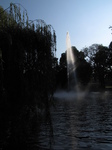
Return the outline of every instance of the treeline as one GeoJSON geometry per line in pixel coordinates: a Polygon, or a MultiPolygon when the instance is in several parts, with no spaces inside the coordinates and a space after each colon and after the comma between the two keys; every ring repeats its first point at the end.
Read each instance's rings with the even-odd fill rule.
{"type": "MultiPolygon", "coordinates": [[[[78,49],[74,46],[73,45],[72,50],[74,55],[75,61],[76,71],[75,69],[76,75],[76,80],[78,81],[76,81],[78,85],[82,86],[80,87],[85,87],[88,83],[90,81],[92,70],[91,66],[85,59],[84,52],[82,51],[76,50],[78,49]]],[[[58,65],[57,69],[58,67],[57,72],[56,78],[57,80],[56,84],[57,82],[57,88],[62,88],[66,89],[68,88],[68,84],[67,69],[67,51],[64,53],[62,53],[59,61],[59,67],[58,65]]]]}
{"type": "MultiPolygon", "coordinates": [[[[92,44],[91,46],[83,48],[81,51],[77,50],[77,48],[76,47],[72,47],[73,52],[76,60],[75,64],[76,66],[76,72],[77,84],[82,87],[85,88],[90,82],[93,83],[97,83],[99,89],[103,90],[107,87],[111,87],[112,85],[112,41],[109,45],[109,47],[104,46],[100,44],[92,44]]],[[[57,78],[58,88],[67,88],[67,67],[66,52],[64,53],[62,53],[57,71],[57,78]]],[[[97,87],[93,87],[95,88],[97,87]]],[[[93,89],[95,90],[97,89],[93,89]]]]}
{"type": "MultiPolygon", "coordinates": [[[[67,69],[66,52],[62,54],[58,65],[58,60],[55,56],[56,50],[56,36],[55,31],[51,25],[47,25],[43,20],[39,20],[29,21],[26,9],[19,5],[11,3],[9,7],[5,10],[0,6],[0,88],[1,100],[5,99],[10,103],[14,104],[15,103],[37,103],[39,107],[44,107],[48,106],[49,101],[53,94],[56,88],[67,88],[67,69]]],[[[104,89],[106,85],[111,85],[112,69],[112,41],[109,46],[110,47],[106,47],[102,45],[96,44],[91,45],[90,47],[86,47],[79,51],[76,47],[72,47],[73,51],[76,61],[75,63],[76,67],[76,75],[78,84],[83,87],[87,86],[89,82],[97,82],[100,84],[100,88],[104,89]]]]}
{"type": "Polygon", "coordinates": [[[38,107],[47,108],[49,101],[50,97],[53,95],[55,82],[54,75],[56,63],[57,59],[55,58],[56,48],[56,36],[55,31],[51,25],[47,25],[43,20],[39,20],[29,21],[26,9],[20,5],[16,5],[11,3],[9,7],[5,10],[0,6],[0,88],[1,100],[4,100],[11,104],[35,103],[38,104],[38,107]]]}

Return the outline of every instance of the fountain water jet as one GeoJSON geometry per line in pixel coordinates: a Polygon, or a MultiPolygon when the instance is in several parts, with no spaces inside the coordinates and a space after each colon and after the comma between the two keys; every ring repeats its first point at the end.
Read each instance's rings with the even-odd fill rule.
{"type": "Polygon", "coordinates": [[[68,32],[67,31],[66,39],[67,53],[66,51],[67,65],[67,70],[68,84],[68,88],[67,92],[66,90],[60,90],[60,89],[55,92],[54,95],[55,98],[70,100],[76,99],[80,100],[81,99],[85,96],[86,93],[85,92],[81,92],[80,89],[80,88],[77,81],[76,74],[76,59],[73,52],[71,45],[70,37],[68,32]]]}
{"type": "Polygon", "coordinates": [[[68,90],[74,90],[74,89],[76,86],[76,73],[75,72],[76,68],[75,61],[75,57],[72,50],[71,43],[70,39],[69,32],[67,32],[66,39],[67,53],[66,51],[67,63],[67,70],[68,84],[68,90]]]}

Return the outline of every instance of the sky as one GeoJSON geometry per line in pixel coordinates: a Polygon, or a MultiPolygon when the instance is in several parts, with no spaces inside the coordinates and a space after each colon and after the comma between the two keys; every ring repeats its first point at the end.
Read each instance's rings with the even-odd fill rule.
{"type": "Polygon", "coordinates": [[[29,20],[41,19],[45,21],[47,25],[48,24],[52,25],[55,31],[56,31],[57,41],[57,47],[56,58],[60,58],[62,53],[64,53],[66,49],[66,35],[68,31],[70,36],[71,41],[71,45],[76,47],[79,51],[83,49],[84,47],[88,47],[92,45],[93,44],[101,44],[105,46],[109,46],[109,45],[112,40],[112,32],[109,28],[109,26],[112,26],[112,0],[0,0],[0,6],[1,6],[5,9],[9,6],[11,2],[14,3],[20,3],[27,10],[29,18],[29,20]]]}

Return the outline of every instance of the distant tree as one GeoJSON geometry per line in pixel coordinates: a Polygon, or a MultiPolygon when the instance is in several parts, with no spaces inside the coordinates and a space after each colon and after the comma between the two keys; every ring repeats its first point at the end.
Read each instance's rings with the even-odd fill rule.
{"type": "Polygon", "coordinates": [[[66,57],[66,53],[62,53],[59,61],[59,66],[57,68],[57,72],[56,76],[57,86],[59,88],[66,88],[67,84],[67,64],[66,57]]]}
{"type": "MultiPolygon", "coordinates": [[[[76,70],[75,70],[77,78],[77,82],[83,85],[87,85],[91,78],[92,69],[91,68],[90,64],[87,62],[86,61],[84,56],[84,52],[82,51],[78,51],[76,47],[74,46],[73,45],[72,49],[74,56],[75,60],[76,70]]],[[[63,86],[61,87],[65,87],[66,89],[67,85],[67,60],[66,53],[67,52],[61,54],[61,55],[59,67],[60,67],[60,70],[58,74],[58,81],[59,79],[58,83],[59,83],[63,86]]]]}
{"type": "Polygon", "coordinates": [[[84,51],[84,56],[87,61],[88,62],[92,65],[90,66],[94,66],[94,59],[95,55],[98,51],[98,48],[99,44],[92,44],[91,46],[83,48],[82,51],[83,53],[84,51]]]}
{"type": "MultiPolygon", "coordinates": [[[[86,59],[90,64],[92,68],[93,72],[92,70],[93,79],[96,81],[98,80],[101,86],[101,88],[104,88],[105,86],[105,82],[106,78],[108,78],[111,71],[111,56],[110,58],[111,52],[111,48],[106,47],[102,45],[94,44],[88,48],[83,49],[83,51],[86,57],[86,59]]],[[[110,46],[108,47],[111,47],[111,43],[110,46]]]]}
{"type": "Polygon", "coordinates": [[[67,68],[67,62],[66,57],[66,53],[62,53],[60,59],[60,63],[59,61],[60,65],[61,70],[63,68],[67,68]]]}
{"type": "Polygon", "coordinates": [[[112,42],[110,42],[108,52],[108,68],[112,74],[112,42]]]}
{"type": "Polygon", "coordinates": [[[101,45],[98,46],[98,51],[95,55],[94,62],[95,62],[94,67],[94,73],[98,79],[100,83],[102,88],[105,88],[105,78],[107,74],[107,69],[108,71],[107,67],[108,69],[107,63],[108,59],[107,55],[108,51],[108,48],[101,45]]]}

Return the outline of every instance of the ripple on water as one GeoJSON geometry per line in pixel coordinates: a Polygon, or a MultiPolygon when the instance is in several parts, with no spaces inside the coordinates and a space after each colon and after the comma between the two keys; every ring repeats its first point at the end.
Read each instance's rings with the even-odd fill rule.
{"type": "MultiPolygon", "coordinates": [[[[104,94],[102,99],[102,93],[96,92],[98,93],[91,93],[90,95],[86,95],[80,99],[76,100],[76,95],[72,93],[72,97],[67,96],[67,98],[63,97],[64,92],[60,98],[60,93],[55,99],[55,108],[51,108],[52,121],[54,133],[54,141],[52,144],[52,149],[56,150],[60,149],[75,150],[84,150],[82,149],[91,150],[108,150],[112,149],[112,95],[108,93],[104,94]]],[[[44,135],[41,140],[44,139],[47,141],[45,135],[44,135]]],[[[47,146],[47,142],[45,142],[46,144],[47,146]]]]}

